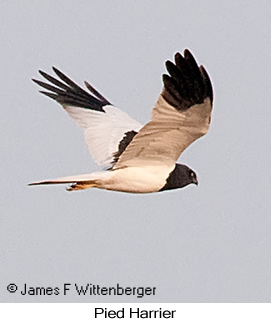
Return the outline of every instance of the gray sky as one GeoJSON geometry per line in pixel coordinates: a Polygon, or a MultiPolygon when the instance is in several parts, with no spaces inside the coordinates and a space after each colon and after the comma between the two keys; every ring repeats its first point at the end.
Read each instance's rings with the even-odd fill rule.
{"type": "Polygon", "coordinates": [[[1,180],[0,251],[0,300],[6,302],[137,302],[137,297],[79,296],[74,293],[36,297],[8,293],[6,287],[10,283],[16,283],[20,291],[25,283],[29,286],[62,287],[64,283],[84,285],[88,283],[109,287],[114,285],[156,287],[156,295],[141,297],[140,302],[271,302],[271,267],[270,168],[271,69],[270,64],[271,40],[271,1],[123,1],[48,1],[0,1],[1,89],[1,148],[0,171],[1,180]],[[162,88],[161,74],[165,72],[164,61],[188,47],[199,62],[205,66],[212,79],[215,96],[212,123],[208,135],[194,143],[179,159],[198,173],[199,186],[190,186],[184,189],[148,195],[135,195],[97,190],[66,192],[64,186],[50,187],[27,187],[28,182],[98,170],[88,153],[81,130],[56,103],[38,93],[38,88],[31,80],[40,68],[50,73],[52,65],[57,67],[81,85],[87,79],[108,99],[140,122],[148,122],[152,108],[162,88]]]}

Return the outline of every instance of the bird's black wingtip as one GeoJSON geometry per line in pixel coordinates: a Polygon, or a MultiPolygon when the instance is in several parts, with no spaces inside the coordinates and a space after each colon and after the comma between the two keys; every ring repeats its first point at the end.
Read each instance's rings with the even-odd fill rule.
{"type": "Polygon", "coordinates": [[[209,75],[204,67],[204,66],[201,65],[199,69],[205,80],[206,86],[206,94],[210,99],[211,103],[213,103],[214,96],[212,84],[211,80],[209,76],[209,75]]]}
{"type": "Polygon", "coordinates": [[[75,83],[57,68],[52,65],[52,69],[57,76],[60,80],[40,70],[39,71],[42,77],[46,79],[49,83],[33,79],[34,82],[45,89],[51,92],[39,91],[43,94],[55,100],[62,105],[69,105],[74,107],[78,107],[104,112],[103,106],[108,105],[112,105],[109,101],[104,98],[98,91],[88,84],[87,87],[93,95],[87,92],[75,83]]]}
{"type": "Polygon", "coordinates": [[[175,63],[168,60],[165,63],[169,76],[163,75],[164,90],[162,94],[168,103],[174,106],[178,110],[186,109],[195,104],[203,103],[205,98],[209,97],[212,103],[213,98],[213,94],[211,81],[205,69],[199,66],[196,61],[190,50],[184,49],[183,55],[178,52],[174,55],[175,63]]]}
{"type": "Polygon", "coordinates": [[[61,71],[60,70],[54,66],[52,66],[52,70],[56,73],[61,71]]]}
{"type": "Polygon", "coordinates": [[[38,70],[39,74],[45,78],[47,78],[48,74],[41,70],[38,70]]]}
{"type": "Polygon", "coordinates": [[[193,57],[193,56],[190,50],[186,48],[185,50],[184,48],[184,58],[188,58],[193,57]]]}

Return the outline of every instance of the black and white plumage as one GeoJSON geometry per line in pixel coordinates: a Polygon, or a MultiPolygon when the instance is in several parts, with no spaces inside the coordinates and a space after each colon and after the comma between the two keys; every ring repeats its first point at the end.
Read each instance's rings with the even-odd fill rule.
{"type": "Polygon", "coordinates": [[[33,183],[29,185],[50,184],[71,184],[68,190],[77,190],[95,187],[110,190],[135,193],[148,193],[172,189],[180,188],[193,183],[198,184],[196,173],[187,166],[176,163],[181,153],[194,141],[207,133],[211,118],[213,95],[211,82],[208,75],[203,66],[199,67],[191,53],[185,49],[183,57],[179,52],[175,56],[175,64],[167,60],[166,67],[169,75],[163,74],[164,87],[153,109],[150,122],[143,126],[122,111],[115,107],[87,82],[85,84],[90,93],[82,89],[56,68],[52,68],[60,80],[40,71],[40,73],[50,84],[36,80],[32,80],[47,90],[40,92],[59,102],[67,112],[84,131],[85,138],[90,153],[97,164],[108,170],[87,174],[71,176],[40,182],[33,183]]]}

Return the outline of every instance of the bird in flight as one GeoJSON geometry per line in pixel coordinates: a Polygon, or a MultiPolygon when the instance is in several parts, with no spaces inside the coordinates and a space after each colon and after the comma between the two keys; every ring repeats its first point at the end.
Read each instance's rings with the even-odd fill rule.
{"type": "Polygon", "coordinates": [[[113,105],[87,82],[84,83],[89,92],[85,91],[60,71],[52,67],[58,79],[42,71],[38,71],[49,83],[37,80],[32,80],[47,91],[39,92],[57,101],[77,124],[83,128],[85,138],[90,153],[97,164],[101,166],[106,170],[89,174],[69,176],[40,182],[35,182],[28,185],[55,184],[71,184],[66,190],[71,191],[86,189],[93,187],[110,190],[133,193],[149,193],[180,188],[184,187],[190,184],[198,184],[196,173],[186,165],[176,163],[181,153],[194,141],[207,133],[210,124],[213,98],[212,84],[204,67],[198,65],[190,51],[186,49],[183,55],[176,53],[174,63],[170,61],[165,62],[168,73],[163,75],[163,88],[152,111],[151,120],[144,126],[113,105]]]}

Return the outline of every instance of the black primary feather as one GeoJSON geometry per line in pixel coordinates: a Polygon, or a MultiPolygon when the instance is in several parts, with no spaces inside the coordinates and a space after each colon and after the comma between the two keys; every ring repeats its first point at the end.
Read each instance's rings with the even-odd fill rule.
{"type": "Polygon", "coordinates": [[[46,80],[53,84],[53,85],[34,79],[33,81],[50,92],[44,91],[39,91],[43,94],[55,100],[62,105],[67,105],[104,112],[103,107],[107,105],[112,105],[109,101],[100,94],[97,90],[92,87],[89,83],[85,82],[85,84],[88,89],[93,95],[87,92],[75,83],[59,70],[54,67],[52,68],[56,74],[63,82],[60,81],[48,74],[42,71],[38,71],[46,80]]]}
{"type": "Polygon", "coordinates": [[[165,74],[163,76],[164,88],[162,95],[166,101],[178,110],[185,110],[196,104],[201,104],[208,96],[213,102],[213,93],[210,79],[206,71],[203,66],[199,67],[191,53],[186,49],[183,57],[180,53],[176,53],[175,58],[175,63],[166,60],[166,67],[169,75],[165,74]]]}

